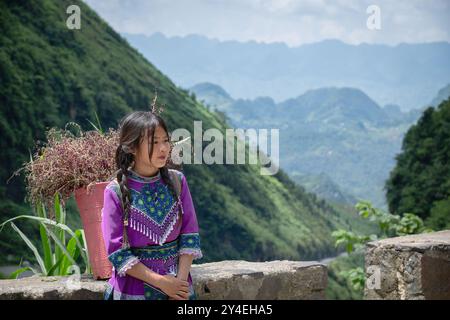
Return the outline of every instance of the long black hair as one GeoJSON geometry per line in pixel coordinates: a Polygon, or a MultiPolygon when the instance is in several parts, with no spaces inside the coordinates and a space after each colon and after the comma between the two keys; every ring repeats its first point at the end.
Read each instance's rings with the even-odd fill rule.
{"type": "MultiPolygon", "coordinates": [[[[116,155],[115,159],[117,170],[117,181],[120,187],[124,214],[124,221],[127,223],[131,205],[131,194],[129,190],[127,177],[129,174],[129,169],[135,161],[135,157],[132,153],[133,150],[138,150],[140,144],[146,133],[149,140],[149,159],[152,159],[155,128],[159,126],[163,128],[170,140],[169,132],[164,120],[158,115],[152,112],[136,111],[125,116],[120,122],[119,128],[120,132],[119,139],[119,145],[116,151],[116,155]]],[[[175,200],[177,200],[177,196],[174,184],[169,175],[170,157],[170,151],[169,156],[165,166],[159,169],[162,179],[167,185],[175,200]]],[[[176,226],[180,223],[182,216],[180,206],[178,206],[178,212],[179,218],[176,226]]],[[[127,237],[124,242],[128,242],[127,237]]],[[[123,236],[126,237],[126,231],[123,236]]]]}

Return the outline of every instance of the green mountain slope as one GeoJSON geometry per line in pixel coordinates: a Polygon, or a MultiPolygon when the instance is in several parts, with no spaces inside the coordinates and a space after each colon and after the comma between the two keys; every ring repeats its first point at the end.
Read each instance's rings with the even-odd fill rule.
{"type": "Polygon", "coordinates": [[[339,203],[348,205],[353,206],[358,200],[350,194],[343,191],[341,189],[335,182],[331,180],[329,176],[323,173],[316,175],[307,175],[295,172],[291,172],[289,175],[291,179],[292,179],[307,190],[307,191],[315,194],[321,198],[325,199],[331,202],[339,203]]]}
{"type": "MultiPolygon", "coordinates": [[[[170,129],[185,128],[193,134],[193,120],[203,121],[203,130],[214,127],[224,131],[227,126],[218,114],[210,112],[185,91],[176,86],[124,40],[81,1],[44,0],[39,2],[23,1],[0,1],[0,46],[0,90],[1,162],[0,217],[1,221],[30,209],[23,202],[25,196],[23,177],[15,177],[10,184],[6,184],[7,179],[23,162],[28,160],[35,140],[43,140],[46,127],[54,126],[62,127],[69,121],[75,121],[85,129],[89,129],[88,119],[93,120],[96,111],[104,127],[116,127],[118,119],[131,110],[147,108],[156,88],[159,103],[165,106],[164,116],[170,129]],[[82,15],[81,30],[69,30],[66,26],[66,8],[72,4],[80,5],[82,15]]],[[[336,254],[330,232],[339,227],[348,228],[351,222],[341,218],[337,210],[297,186],[281,171],[274,176],[260,176],[258,166],[242,165],[185,165],[184,170],[189,182],[199,220],[202,245],[205,255],[203,262],[225,259],[267,260],[272,259],[310,259],[336,254]]],[[[28,259],[31,255],[23,247],[17,236],[4,230],[0,235],[1,258],[11,255],[10,261],[26,252],[28,259]]],[[[68,213],[73,221],[77,221],[75,209],[68,213]]]]}

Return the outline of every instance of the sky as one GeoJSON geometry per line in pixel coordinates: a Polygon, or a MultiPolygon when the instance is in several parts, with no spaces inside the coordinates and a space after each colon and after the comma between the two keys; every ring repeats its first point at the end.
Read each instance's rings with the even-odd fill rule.
{"type": "Polygon", "coordinates": [[[199,34],[209,38],[221,40],[252,41],[269,43],[276,42],[283,42],[292,47],[307,43],[313,43],[328,39],[337,39],[350,44],[371,43],[393,45],[401,43],[417,43],[443,41],[450,42],[450,0],[268,0],[84,0],[91,7],[119,33],[141,34],[150,35],[158,31],[168,36],[184,36],[190,34],[199,34]]]}

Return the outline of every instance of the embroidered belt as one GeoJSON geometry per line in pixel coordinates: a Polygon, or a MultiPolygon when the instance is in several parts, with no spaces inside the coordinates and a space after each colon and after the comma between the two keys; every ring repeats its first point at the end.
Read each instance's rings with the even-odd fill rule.
{"type": "Polygon", "coordinates": [[[161,245],[151,245],[144,247],[134,247],[130,248],[133,254],[139,257],[140,260],[156,260],[160,259],[165,260],[176,257],[178,257],[179,253],[179,238],[178,238],[170,242],[165,243],[161,245]]]}

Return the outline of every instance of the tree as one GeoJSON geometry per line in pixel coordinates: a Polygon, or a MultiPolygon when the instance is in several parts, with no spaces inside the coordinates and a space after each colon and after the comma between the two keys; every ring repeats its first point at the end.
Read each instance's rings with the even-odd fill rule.
{"type": "Polygon", "coordinates": [[[402,212],[411,212],[425,219],[432,215],[437,218],[425,220],[426,224],[437,229],[445,227],[450,221],[450,215],[444,204],[450,197],[450,100],[446,100],[435,109],[431,107],[425,110],[418,122],[409,129],[404,138],[401,153],[396,157],[397,163],[386,183],[386,195],[390,212],[398,214],[402,212]]]}

